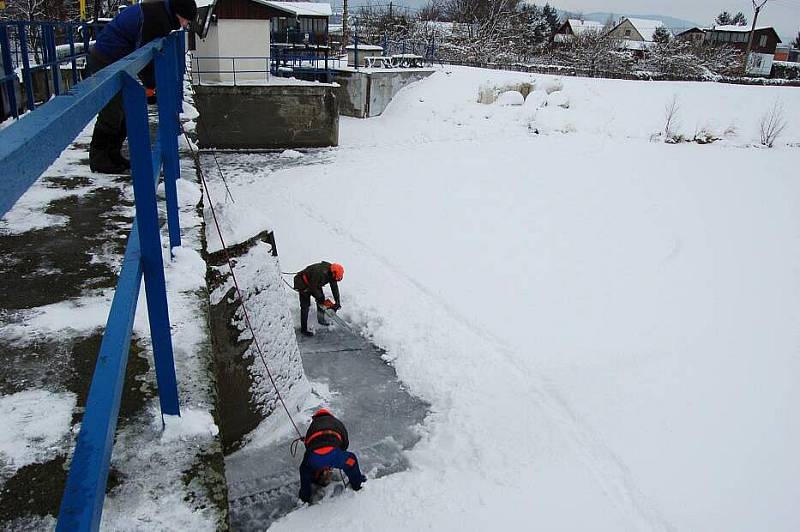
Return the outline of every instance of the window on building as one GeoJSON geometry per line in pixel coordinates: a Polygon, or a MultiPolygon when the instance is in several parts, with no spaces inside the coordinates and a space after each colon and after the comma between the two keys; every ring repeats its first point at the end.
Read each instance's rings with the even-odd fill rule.
{"type": "Polygon", "coordinates": [[[627,29],[628,30],[625,30],[624,34],[627,38],[628,37],[631,35],[631,30],[627,29]]]}
{"type": "Polygon", "coordinates": [[[761,47],[765,47],[767,43],[767,37],[766,35],[762,35],[759,40],[759,46],[761,47]]]}

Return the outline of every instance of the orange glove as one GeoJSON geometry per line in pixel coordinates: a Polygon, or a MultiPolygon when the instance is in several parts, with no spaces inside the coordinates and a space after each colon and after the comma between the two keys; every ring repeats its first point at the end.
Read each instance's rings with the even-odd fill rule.
{"type": "Polygon", "coordinates": [[[323,303],[323,306],[327,309],[332,309],[335,305],[330,299],[326,299],[323,303]]]}
{"type": "Polygon", "coordinates": [[[146,87],[146,97],[150,98],[155,96],[155,89],[146,87]]]}

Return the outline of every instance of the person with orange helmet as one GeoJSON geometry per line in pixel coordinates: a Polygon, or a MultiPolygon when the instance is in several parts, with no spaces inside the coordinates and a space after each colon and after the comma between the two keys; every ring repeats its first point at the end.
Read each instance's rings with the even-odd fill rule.
{"type": "Polygon", "coordinates": [[[341,307],[338,283],[343,279],[344,269],[341,264],[322,261],[322,262],[308,266],[294,276],[293,283],[294,289],[299,293],[301,316],[301,334],[308,336],[314,335],[308,328],[308,312],[310,308],[310,300],[312,296],[315,300],[317,305],[317,320],[319,324],[326,326],[330,324],[325,318],[325,309],[331,309],[337,312],[341,307]],[[333,301],[325,298],[323,287],[329,283],[333,297],[333,301]]]}
{"type": "Polygon", "coordinates": [[[301,482],[299,497],[303,502],[310,503],[312,493],[312,483],[323,486],[328,484],[333,469],[340,469],[347,475],[351,487],[356,491],[360,490],[362,485],[368,479],[361,473],[356,455],[348,450],[349,442],[347,430],[342,422],[331,414],[329,410],[322,408],[313,414],[311,423],[306,433],[304,441],[306,449],[299,469],[301,482]]]}

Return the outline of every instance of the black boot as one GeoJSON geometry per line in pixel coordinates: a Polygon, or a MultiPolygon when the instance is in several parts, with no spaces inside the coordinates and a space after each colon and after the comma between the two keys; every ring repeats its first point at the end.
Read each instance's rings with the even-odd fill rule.
{"type": "Polygon", "coordinates": [[[110,143],[109,150],[109,156],[112,162],[121,166],[127,170],[131,167],[129,159],[123,156],[121,153],[122,146],[125,140],[127,135],[124,128],[125,123],[123,119],[123,126],[122,133],[114,139],[113,143],[110,143]]]}
{"type": "Polygon", "coordinates": [[[122,174],[126,172],[127,168],[121,164],[112,160],[108,150],[108,141],[101,136],[94,135],[92,139],[89,152],[90,164],[90,168],[92,172],[108,174],[122,174]]]}
{"type": "Polygon", "coordinates": [[[313,336],[313,332],[308,330],[308,313],[309,307],[301,307],[301,325],[300,332],[305,336],[313,336]]]}

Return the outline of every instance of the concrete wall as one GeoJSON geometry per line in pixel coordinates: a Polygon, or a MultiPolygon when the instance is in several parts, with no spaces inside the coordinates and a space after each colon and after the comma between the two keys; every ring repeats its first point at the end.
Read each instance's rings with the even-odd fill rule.
{"type": "MultiPolygon", "coordinates": [[[[201,71],[237,71],[235,78],[237,84],[269,79],[269,44],[270,34],[268,20],[253,20],[221,19],[210,27],[206,39],[197,40],[195,57],[212,57],[221,59],[201,59],[195,62],[201,71]],[[246,57],[253,57],[265,59],[242,59],[246,57]],[[234,67],[234,61],[230,57],[236,58],[234,67]],[[242,71],[257,71],[248,73],[242,71]]],[[[234,74],[205,73],[200,75],[201,82],[234,84],[234,74]]],[[[193,83],[197,83],[198,79],[194,76],[193,83]]]]}
{"type": "Polygon", "coordinates": [[[341,115],[360,118],[373,117],[382,114],[395,95],[404,87],[431,75],[434,70],[424,70],[420,69],[410,70],[397,69],[393,70],[361,72],[337,71],[334,76],[334,80],[340,86],[337,90],[337,96],[340,102],[339,107],[341,115]]]}
{"type": "Polygon", "coordinates": [[[338,102],[332,85],[320,84],[302,85],[226,86],[196,86],[195,104],[199,112],[197,132],[200,146],[233,149],[277,149],[334,146],[338,145],[339,113],[338,102]]]}

